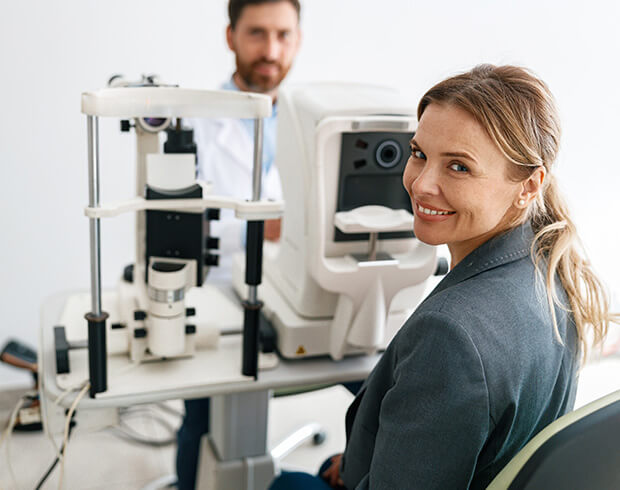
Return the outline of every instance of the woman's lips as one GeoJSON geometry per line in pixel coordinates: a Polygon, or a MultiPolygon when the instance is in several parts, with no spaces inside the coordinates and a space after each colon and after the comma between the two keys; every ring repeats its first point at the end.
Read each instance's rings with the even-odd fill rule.
{"type": "Polygon", "coordinates": [[[431,206],[427,204],[423,204],[416,201],[415,204],[415,215],[426,221],[443,221],[449,218],[457,212],[431,206]]]}

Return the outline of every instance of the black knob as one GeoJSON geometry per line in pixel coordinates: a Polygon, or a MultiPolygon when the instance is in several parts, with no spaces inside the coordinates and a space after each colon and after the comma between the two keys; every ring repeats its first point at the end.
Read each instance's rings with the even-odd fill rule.
{"type": "Polygon", "coordinates": [[[186,307],[186,317],[195,316],[196,314],[196,309],[192,307],[188,307],[187,309],[186,307]]]}
{"type": "Polygon", "coordinates": [[[123,280],[128,283],[133,283],[134,264],[129,264],[124,268],[123,273],[123,280]]]}
{"type": "Polygon", "coordinates": [[[143,338],[147,336],[147,332],[145,328],[138,328],[134,330],[134,338],[143,338]]]}
{"type": "Polygon", "coordinates": [[[437,263],[436,269],[434,273],[434,275],[439,276],[447,274],[449,271],[449,265],[447,259],[444,257],[439,257],[437,263]]]}
{"type": "Polygon", "coordinates": [[[208,266],[218,266],[219,264],[219,255],[213,254],[207,254],[205,257],[205,265],[208,266]]]}
{"type": "Polygon", "coordinates": [[[191,325],[186,325],[185,329],[185,333],[188,334],[195,334],[196,332],[196,327],[197,326],[189,324],[191,325]]]}
{"type": "Polygon", "coordinates": [[[208,249],[215,250],[219,249],[219,238],[217,237],[207,237],[206,242],[206,248],[208,249]]]}
{"type": "Polygon", "coordinates": [[[219,220],[220,218],[220,209],[218,208],[207,208],[205,212],[205,216],[207,220],[219,220]]]}
{"type": "Polygon", "coordinates": [[[131,124],[129,120],[121,120],[120,123],[120,128],[121,132],[129,132],[131,128],[131,124]]]}
{"type": "Polygon", "coordinates": [[[146,312],[141,310],[136,310],[138,311],[134,311],[134,320],[136,321],[140,321],[145,320],[147,316],[146,312]]]}
{"type": "Polygon", "coordinates": [[[112,329],[121,329],[125,328],[125,325],[121,323],[112,323],[111,326],[112,329]]]}

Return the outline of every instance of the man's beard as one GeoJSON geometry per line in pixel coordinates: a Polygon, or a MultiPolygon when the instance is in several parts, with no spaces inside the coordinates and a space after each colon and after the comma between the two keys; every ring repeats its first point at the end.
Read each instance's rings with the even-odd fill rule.
{"type": "Polygon", "coordinates": [[[245,63],[236,56],[237,72],[249,89],[258,92],[268,92],[278,87],[289,71],[290,65],[286,67],[277,62],[267,60],[263,58],[250,63],[245,63]],[[272,76],[259,74],[255,69],[260,64],[268,64],[278,67],[278,72],[272,76]]]}

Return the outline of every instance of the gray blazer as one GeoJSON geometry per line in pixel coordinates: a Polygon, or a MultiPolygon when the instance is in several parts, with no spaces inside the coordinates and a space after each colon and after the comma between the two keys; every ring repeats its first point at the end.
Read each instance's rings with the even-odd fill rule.
{"type": "MultiPolygon", "coordinates": [[[[554,335],[543,279],[537,277],[530,253],[533,233],[528,223],[490,240],[471,253],[448,274],[406,322],[387,349],[348,410],[346,420],[347,444],[342,461],[341,476],[347,489],[443,489],[484,488],[512,457],[540,430],[573,407],[579,358],[574,321],[563,309],[555,308],[563,346],[554,335]]],[[[566,301],[565,291],[558,286],[559,297],[566,301]]]]}

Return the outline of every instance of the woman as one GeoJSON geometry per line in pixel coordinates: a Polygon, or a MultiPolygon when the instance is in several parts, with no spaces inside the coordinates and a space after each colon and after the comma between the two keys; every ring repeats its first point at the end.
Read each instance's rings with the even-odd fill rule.
{"type": "Polygon", "coordinates": [[[419,127],[411,143],[411,154],[402,180],[415,210],[414,229],[417,238],[430,245],[447,244],[451,253],[451,271],[401,328],[351,405],[346,416],[347,445],[344,454],[333,458],[320,478],[285,473],[271,488],[358,488],[385,489],[412,488],[437,489],[483,488],[538,431],[574,407],[577,368],[586,349],[587,329],[597,345],[604,339],[609,321],[608,300],[588,263],[581,257],[575,228],[560,197],[551,170],[559,148],[560,126],[553,99],[546,85],[525,70],[517,67],[484,65],[435,85],[423,97],[418,108],[419,127]]]}

